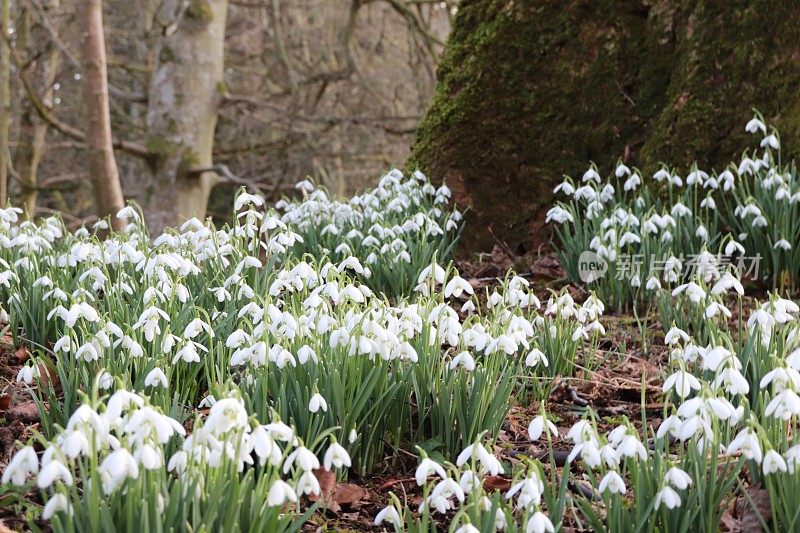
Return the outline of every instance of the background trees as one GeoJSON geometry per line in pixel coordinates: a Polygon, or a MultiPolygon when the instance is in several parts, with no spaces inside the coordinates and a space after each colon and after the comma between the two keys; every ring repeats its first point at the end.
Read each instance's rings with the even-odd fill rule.
{"type": "MultiPolygon", "coordinates": [[[[111,140],[125,198],[136,200],[144,207],[155,231],[188,216],[204,216],[210,189],[218,185],[210,211],[227,216],[231,191],[243,183],[273,197],[309,174],[342,194],[356,189],[387,167],[404,162],[414,131],[433,90],[435,64],[447,34],[455,2],[392,0],[146,0],[137,2],[106,0],[103,4],[111,140]]],[[[8,153],[9,190],[15,204],[24,204],[32,215],[62,209],[76,226],[93,214],[100,201],[91,194],[91,179],[111,175],[109,151],[90,150],[96,165],[87,165],[86,149],[107,136],[88,120],[95,119],[102,90],[88,89],[96,81],[87,67],[84,33],[81,27],[81,8],[89,4],[44,0],[18,0],[10,3],[8,28],[10,87],[8,153]]],[[[4,133],[0,114],[0,145],[4,133]]]]}

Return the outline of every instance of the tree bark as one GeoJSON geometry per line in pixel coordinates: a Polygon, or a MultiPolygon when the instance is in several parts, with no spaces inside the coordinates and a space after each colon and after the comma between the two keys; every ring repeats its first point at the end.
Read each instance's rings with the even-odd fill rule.
{"type": "MultiPolygon", "coordinates": [[[[10,84],[10,50],[4,38],[0,44],[0,207],[5,207],[8,200],[8,176],[10,152],[9,144],[10,84]]],[[[8,31],[10,23],[10,5],[9,0],[0,0],[0,30],[5,35],[8,31]]]]}
{"type": "Polygon", "coordinates": [[[81,48],[84,67],[84,100],[86,111],[86,140],[89,153],[89,167],[95,200],[95,206],[98,217],[102,218],[110,214],[112,223],[117,229],[125,224],[125,220],[118,220],[114,215],[125,206],[112,144],[107,77],[106,55],[104,37],[101,0],[78,0],[76,8],[76,13],[82,31],[81,48]]]}
{"type": "MultiPolygon", "coordinates": [[[[18,145],[13,158],[13,166],[19,177],[21,192],[20,207],[24,210],[23,217],[31,220],[35,215],[39,193],[38,182],[39,167],[45,152],[45,143],[49,127],[48,123],[40,118],[30,100],[24,97],[19,114],[18,145]]],[[[45,87],[42,97],[42,103],[49,108],[53,107],[54,87],[61,62],[61,51],[53,44],[44,54],[43,60],[29,63],[28,70],[37,86],[45,87]]],[[[36,38],[32,36],[28,10],[23,10],[16,34],[16,47],[27,57],[31,56],[29,48],[36,38]]],[[[64,201],[59,192],[55,197],[60,209],[64,201]]],[[[58,8],[58,1],[52,1],[50,5],[52,9],[58,8]]]]}
{"type": "Polygon", "coordinates": [[[192,0],[187,4],[167,0],[162,7],[161,14],[168,13],[173,20],[162,22],[165,34],[156,47],[154,70],[150,82],[147,114],[148,146],[153,155],[150,161],[150,174],[143,180],[140,198],[152,235],[159,234],[165,227],[176,226],[189,217],[205,218],[209,193],[218,179],[214,172],[195,172],[195,170],[212,167],[212,151],[218,112],[223,92],[224,39],[228,0],[192,0]]]}

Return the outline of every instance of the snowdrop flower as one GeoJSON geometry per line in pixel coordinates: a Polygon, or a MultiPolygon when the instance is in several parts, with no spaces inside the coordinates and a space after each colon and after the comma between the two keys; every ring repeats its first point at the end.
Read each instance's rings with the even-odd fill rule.
{"type": "Polygon", "coordinates": [[[462,490],[465,494],[469,494],[476,488],[481,486],[481,479],[476,473],[471,470],[465,470],[460,477],[459,484],[462,490]]]}
{"type": "Polygon", "coordinates": [[[445,471],[442,466],[427,457],[424,457],[415,471],[415,478],[418,486],[423,486],[429,476],[435,473],[442,478],[446,478],[447,476],[445,471]]]}
{"type": "Polygon", "coordinates": [[[39,468],[39,462],[33,446],[26,446],[16,453],[6,467],[0,480],[4,484],[11,482],[15,485],[23,485],[28,475],[37,473],[39,468]]]}
{"type": "Polygon", "coordinates": [[[785,456],[787,464],[788,473],[793,474],[796,472],[798,461],[800,458],[800,445],[794,445],[787,450],[785,456]]]}
{"type": "Polygon", "coordinates": [[[293,488],[287,483],[281,479],[276,479],[271,486],[268,493],[267,503],[269,506],[276,507],[283,506],[286,502],[297,503],[297,496],[293,488]]]}
{"type": "Polygon", "coordinates": [[[603,477],[599,485],[598,490],[602,493],[608,492],[612,494],[618,493],[622,495],[626,494],[627,490],[625,486],[624,481],[620,475],[615,471],[611,470],[603,477]]]}
{"type": "Polygon", "coordinates": [[[317,478],[312,471],[304,471],[297,483],[296,490],[297,495],[319,495],[321,491],[321,487],[317,478]]]}
{"type": "Polygon", "coordinates": [[[781,239],[775,243],[773,247],[776,250],[780,248],[781,249],[785,251],[788,251],[792,249],[792,245],[786,240],[785,239],[781,239]]]}
{"type": "Polygon", "coordinates": [[[547,211],[545,222],[548,223],[554,221],[559,224],[567,222],[573,223],[574,219],[571,213],[560,207],[556,206],[547,211]]]}
{"type": "Polygon", "coordinates": [[[725,255],[732,256],[735,254],[744,254],[745,250],[743,246],[739,243],[731,239],[726,245],[724,251],[725,255]]]}
{"type": "Polygon", "coordinates": [[[144,381],[144,385],[148,387],[155,387],[160,385],[161,387],[166,388],[168,387],[168,381],[166,376],[160,368],[156,367],[149,372],[146,376],[144,381]]]}
{"type": "Polygon", "coordinates": [[[677,467],[672,467],[665,473],[665,482],[669,484],[676,489],[683,490],[693,483],[689,475],[684,471],[677,467]]]}
{"type": "Polygon", "coordinates": [[[654,505],[655,509],[659,509],[662,504],[668,509],[674,509],[681,506],[681,499],[677,492],[672,488],[668,486],[664,486],[655,496],[654,505]]]}
{"type": "Polygon", "coordinates": [[[67,467],[59,460],[53,459],[43,466],[42,467],[36,480],[37,486],[41,489],[45,489],[52,486],[56,481],[60,481],[69,487],[72,486],[72,475],[67,467]]]}
{"type": "Polygon", "coordinates": [[[259,207],[265,205],[261,197],[256,195],[249,194],[243,191],[236,197],[234,205],[234,210],[239,212],[243,207],[253,205],[251,206],[259,207]]]}
{"type": "Polygon", "coordinates": [[[449,478],[446,478],[438,482],[431,493],[431,498],[443,498],[449,500],[455,496],[459,502],[463,502],[465,499],[465,494],[459,483],[454,480],[449,478]]]}
{"type": "Polygon", "coordinates": [[[528,427],[528,434],[531,441],[535,442],[539,440],[544,432],[546,431],[549,436],[558,436],[558,430],[554,423],[543,415],[538,415],[533,418],[528,427]]]}
{"type": "Polygon", "coordinates": [[[98,384],[102,390],[107,390],[113,386],[114,380],[113,376],[109,372],[105,371],[98,377],[98,384]]]}
{"type": "Polygon", "coordinates": [[[330,445],[324,456],[323,463],[325,469],[330,471],[334,467],[338,468],[349,467],[351,466],[351,459],[347,451],[340,445],[334,441],[330,445]]]}
{"type": "Polygon", "coordinates": [[[661,284],[657,277],[653,276],[651,276],[647,281],[645,286],[648,291],[654,291],[660,289],[661,289],[661,284]]]}
{"type": "Polygon", "coordinates": [[[199,408],[209,408],[213,406],[216,402],[216,398],[212,395],[208,395],[199,402],[198,407],[199,408]]]}
{"type": "Polygon", "coordinates": [[[75,355],[78,360],[82,359],[88,362],[95,361],[100,358],[100,352],[93,342],[89,342],[80,346],[77,350],[75,355]]]}
{"type": "Polygon", "coordinates": [[[760,464],[763,458],[760,442],[757,435],[751,427],[747,427],[740,431],[737,435],[726,448],[726,453],[730,455],[740,451],[748,459],[760,464]]]}
{"type": "Polygon", "coordinates": [[[554,526],[549,518],[543,513],[537,510],[530,518],[527,522],[525,532],[528,533],[554,533],[554,526]]]}
{"type": "Polygon", "coordinates": [[[538,506],[541,502],[541,497],[544,492],[544,484],[535,472],[530,472],[528,476],[519,481],[511,487],[504,497],[509,500],[517,494],[517,509],[526,509],[532,506],[538,506]]]}
{"type": "Polygon", "coordinates": [[[629,457],[627,458],[637,457],[644,462],[647,458],[647,452],[644,446],[636,435],[627,434],[622,439],[617,448],[618,453],[623,457],[629,457]]]}
{"type": "Polygon", "coordinates": [[[456,465],[460,467],[466,464],[469,459],[478,459],[482,468],[482,473],[488,473],[492,475],[498,475],[504,471],[498,459],[492,454],[487,451],[483,445],[479,443],[475,443],[466,447],[459,455],[456,461],[456,465]]]}
{"type": "Polygon", "coordinates": [[[296,464],[300,469],[307,473],[320,467],[320,463],[315,454],[305,447],[301,445],[290,453],[284,462],[283,469],[284,474],[288,473],[291,468],[296,464]]]}
{"type": "Polygon", "coordinates": [[[102,482],[104,491],[107,495],[114,491],[129,477],[136,479],[139,474],[139,470],[138,463],[126,448],[120,448],[107,456],[103,461],[98,469],[102,482]]]}
{"type": "Polygon", "coordinates": [[[61,493],[56,493],[51,496],[43,509],[42,515],[42,519],[47,520],[51,519],[57,512],[66,512],[68,516],[72,516],[74,512],[67,496],[61,493]]]}
{"type": "Polygon", "coordinates": [[[691,302],[695,304],[699,303],[706,296],[706,292],[700,286],[693,282],[688,282],[690,283],[683,284],[675,288],[672,292],[672,296],[675,297],[681,294],[686,294],[691,302]]]}
{"type": "Polygon", "coordinates": [[[670,179],[670,172],[665,168],[661,168],[661,169],[654,173],[653,178],[656,182],[660,182],[666,179],[670,179]]]}
{"type": "Polygon", "coordinates": [[[688,334],[679,328],[673,326],[667,333],[665,336],[665,343],[671,347],[679,342],[689,342],[690,338],[689,338],[688,334]]]}
{"type": "Polygon", "coordinates": [[[744,295],[744,290],[740,281],[729,272],[725,272],[714,285],[711,290],[711,293],[716,295],[721,294],[733,288],[739,295],[744,295]]]}
{"type": "Polygon", "coordinates": [[[456,276],[449,281],[445,287],[445,297],[448,298],[452,296],[459,298],[463,293],[467,293],[469,295],[473,295],[474,291],[470,283],[459,276],[456,276]]]}
{"type": "Polygon", "coordinates": [[[748,121],[745,127],[746,132],[753,134],[759,131],[766,134],[766,126],[763,121],[755,117],[748,121]]]}
{"type": "Polygon", "coordinates": [[[233,429],[242,429],[248,427],[248,414],[241,400],[234,398],[226,398],[213,402],[204,426],[207,431],[217,435],[223,434],[233,429]]]}
{"type": "Polygon", "coordinates": [[[570,181],[565,180],[565,181],[558,185],[554,188],[553,193],[556,194],[561,191],[567,196],[572,196],[575,192],[575,188],[570,181]]]}
{"type": "Polygon", "coordinates": [[[388,505],[381,510],[376,516],[374,522],[375,525],[379,525],[384,522],[388,522],[398,528],[402,527],[403,522],[398,512],[394,506],[388,505]]]}
{"type": "Polygon", "coordinates": [[[631,173],[631,171],[625,163],[621,163],[617,165],[617,169],[614,171],[614,175],[619,178],[623,177],[624,176],[629,176],[631,173]]]}
{"type": "Polygon", "coordinates": [[[692,390],[699,390],[701,385],[698,379],[681,368],[665,380],[662,389],[665,393],[673,389],[680,398],[685,398],[690,394],[692,390]]]}
{"type": "Polygon", "coordinates": [[[707,180],[709,177],[707,173],[701,170],[694,170],[687,175],[686,180],[687,185],[694,185],[703,183],[703,181],[707,180]]]}
{"type": "Polygon", "coordinates": [[[702,200],[700,204],[701,208],[707,208],[711,210],[716,210],[716,203],[714,199],[710,196],[707,196],[702,200]]]}
{"type": "Polygon", "coordinates": [[[447,367],[451,370],[453,370],[459,366],[462,366],[466,370],[470,372],[476,369],[476,363],[473,357],[467,351],[463,351],[453,358],[447,367]]]}
{"type": "Polygon", "coordinates": [[[623,189],[627,192],[631,191],[635,191],[641,183],[641,177],[638,173],[634,173],[624,182],[623,189]]]}
{"type": "Polygon", "coordinates": [[[326,401],[322,395],[316,392],[310,399],[308,408],[311,413],[317,413],[321,408],[323,412],[327,412],[328,406],[326,401]]]}
{"type": "Polygon", "coordinates": [[[23,382],[28,385],[32,384],[34,380],[40,378],[40,371],[38,365],[34,364],[32,365],[26,365],[21,368],[18,373],[15,380],[18,383],[23,382]]]}
{"type": "Polygon", "coordinates": [[[128,205],[117,212],[116,217],[118,220],[130,219],[137,222],[140,218],[138,213],[132,205],[128,205]]]}
{"type": "Polygon", "coordinates": [[[601,179],[593,165],[583,175],[581,180],[585,183],[591,181],[595,181],[597,184],[601,183],[601,179]]]}
{"type": "Polygon", "coordinates": [[[769,450],[764,456],[762,464],[762,469],[765,476],[778,472],[787,472],[788,470],[787,464],[783,457],[779,453],[774,450],[769,450]]]}
{"type": "Polygon", "coordinates": [[[547,358],[541,350],[535,348],[528,353],[525,362],[526,366],[531,367],[535,366],[541,363],[544,367],[548,367],[549,363],[547,358]]]}
{"type": "Polygon", "coordinates": [[[174,471],[180,473],[184,472],[188,464],[188,453],[183,450],[179,450],[171,457],[168,463],[167,468],[170,472],[174,471]]]}
{"type": "Polygon", "coordinates": [[[172,359],[172,364],[175,364],[181,360],[187,363],[196,363],[201,361],[198,350],[207,351],[205,347],[193,341],[187,341],[175,354],[172,359]]]}
{"type": "Polygon", "coordinates": [[[800,398],[792,389],[786,389],[775,396],[770,402],[765,410],[765,416],[772,416],[784,420],[788,420],[794,416],[800,415],[800,398]]]}
{"type": "Polygon", "coordinates": [[[775,134],[771,134],[762,139],[759,146],[763,148],[768,146],[774,150],[780,150],[780,145],[779,140],[775,134]]]}
{"type": "Polygon", "coordinates": [[[434,264],[428,266],[419,274],[417,282],[419,284],[424,284],[427,280],[432,279],[438,284],[444,283],[446,275],[445,270],[439,265],[434,263],[434,264]]]}
{"type": "Polygon", "coordinates": [[[308,179],[304,179],[306,180],[302,180],[295,184],[295,188],[307,194],[313,192],[315,188],[314,184],[308,179]]]}
{"type": "Polygon", "coordinates": [[[196,337],[204,330],[209,337],[213,337],[214,335],[213,331],[210,326],[210,325],[198,318],[196,318],[189,323],[184,330],[183,337],[187,339],[192,339],[196,337]]]}

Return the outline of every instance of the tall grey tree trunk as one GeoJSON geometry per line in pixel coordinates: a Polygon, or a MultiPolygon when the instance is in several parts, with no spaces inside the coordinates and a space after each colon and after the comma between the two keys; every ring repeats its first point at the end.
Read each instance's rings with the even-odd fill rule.
{"type": "Polygon", "coordinates": [[[212,172],[196,172],[197,169],[211,168],[214,134],[223,88],[224,40],[228,0],[192,0],[187,3],[167,0],[161,10],[162,15],[171,10],[174,20],[164,26],[164,36],[157,46],[154,68],[150,82],[147,113],[148,147],[153,154],[150,163],[150,174],[144,177],[140,197],[152,235],[156,235],[166,227],[176,225],[190,217],[204,218],[210,192],[218,177],[212,172]]]}
{"type": "Polygon", "coordinates": [[[107,76],[106,54],[104,40],[101,0],[78,0],[76,8],[76,13],[82,31],[81,48],[84,70],[84,102],[87,116],[86,125],[86,139],[89,152],[89,169],[94,192],[96,213],[100,217],[112,215],[111,220],[115,227],[121,227],[125,222],[112,216],[125,206],[112,144],[107,76]]]}
{"type": "MultiPolygon", "coordinates": [[[[35,216],[39,192],[38,179],[39,166],[45,152],[45,142],[50,125],[38,116],[29,99],[24,99],[19,114],[18,141],[13,160],[15,169],[19,176],[21,195],[19,205],[24,211],[23,217],[31,219],[35,216]]],[[[61,64],[61,52],[56,45],[52,44],[45,53],[41,63],[32,63],[29,68],[37,86],[45,87],[42,96],[42,103],[51,109],[55,92],[54,87],[61,64]]],[[[17,28],[15,44],[18,50],[23,50],[27,57],[31,55],[29,48],[35,39],[31,34],[28,10],[23,10],[17,28]]],[[[60,191],[53,191],[53,196],[59,209],[68,210],[60,191]]],[[[59,4],[58,0],[54,0],[49,3],[51,9],[56,9],[59,4]]]]}

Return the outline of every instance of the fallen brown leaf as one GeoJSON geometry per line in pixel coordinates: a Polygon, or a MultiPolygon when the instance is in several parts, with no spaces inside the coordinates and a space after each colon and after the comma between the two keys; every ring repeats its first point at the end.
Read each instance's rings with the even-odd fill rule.
{"type": "Polygon", "coordinates": [[[383,491],[396,485],[401,483],[415,481],[415,478],[403,478],[401,479],[397,478],[393,478],[386,481],[379,486],[377,490],[383,491]]]}
{"type": "Polygon", "coordinates": [[[20,345],[14,354],[17,359],[19,363],[25,363],[30,357],[30,353],[25,345],[20,345]]]}
{"type": "Polygon", "coordinates": [[[554,279],[563,277],[566,275],[556,254],[551,252],[544,256],[539,258],[531,265],[530,270],[532,275],[537,278],[554,279]]]}
{"type": "MultiPolygon", "coordinates": [[[[334,472],[319,468],[321,469],[314,469],[313,472],[320,486],[320,495],[310,495],[308,500],[315,501],[320,501],[329,508],[333,508],[335,503],[333,497],[336,486],[336,478],[334,472]]],[[[337,509],[331,509],[335,511],[337,509]]]]}
{"type": "Polygon", "coordinates": [[[10,395],[4,394],[5,395],[0,395],[0,410],[8,410],[11,404],[11,399],[12,399],[10,395]]]}
{"type": "Polygon", "coordinates": [[[354,504],[363,501],[369,496],[369,492],[364,488],[354,484],[347,483],[337,484],[333,497],[333,499],[338,505],[349,504],[354,504]]]}
{"type": "Polygon", "coordinates": [[[498,244],[495,244],[491,252],[492,263],[502,272],[509,270],[513,265],[513,256],[509,255],[508,251],[498,244]]]}
{"type": "Polygon", "coordinates": [[[53,368],[48,368],[45,364],[41,363],[37,365],[39,372],[42,385],[47,386],[48,384],[52,384],[54,388],[58,388],[60,384],[60,379],[55,369],[53,368]]]}
{"type": "Polygon", "coordinates": [[[491,492],[495,490],[504,491],[508,490],[510,488],[511,484],[510,480],[499,476],[488,476],[484,478],[484,487],[487,492],[491,492]]]}
{"type": "Polygon", "coordinates": [[[27,424],[32,424],[39,421],[39,413],[35,402],[30,401],[11,406],[4,414],[4,418],[11,421],[19,420],[20,421],[27,424]]]}
{"type": "Polygon", "coordinates": [[[749,487],[747,490],[747,497],[741,496],[737,499],[736,509],[739,520],[740,531],[745,532],[762,532],[762,524],[761,519],[768,523],[771,517],[771,504],[768,490],[758,487],[749,487]]]}

